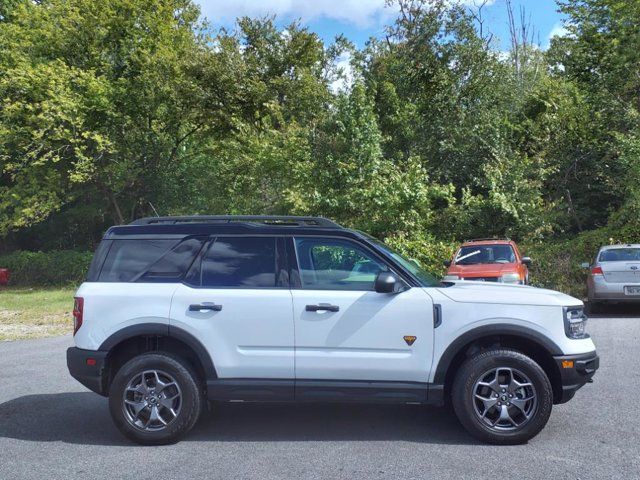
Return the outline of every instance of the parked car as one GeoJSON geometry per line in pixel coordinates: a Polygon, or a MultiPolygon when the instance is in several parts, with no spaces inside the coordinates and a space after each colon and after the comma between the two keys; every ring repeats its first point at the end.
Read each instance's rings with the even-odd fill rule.
{"type": "Polygon", "coordinates": [[[115,424],[126,437],[143,444],[163,444],[177,441],[195,425],[206,401],[371,402],[402,404],[452,404],[458,418],[472,435],[495,444],[523,443],[537,434],[546,424],[554,404],[567,402],[594,374],[600,363],[593,341],[587,333],[582,301],[558,292],[522,286],[469,282],[440,282],[416,264],[370,236],[318,217],[201,216],[149,218],[109,229],[96,252],[87,277],[76,294],[73,314],[75,346],[67,350],[67,365],[72,376],[93,391],[109,397],[109,409],[115,424]]]}
{"type": "Polygon", "coordinates": [[[640,303],[640,244],[628,244],[624,245],[613,245],[601,247],[592,263],[582,263],[583,268],[589,269],[587,278],[588,300],[592,308],[596,309],[605,303],[640,303]]]}
{"type": "Polygon", "coordinates": [[[4,268],[0,268],[0,286],[4,286],[8,285],[10,274],[9,270],[4,268]]]}
{"type": "Polygon", "coordinates": [[[445,280],[463,280],[506,283],[515,284],[529,284],[529,278],[528,267],[531,263],[531,258],[522,256],[515,242],[508,239],[477,239],[464,242],[454,255],[452,260],[444,263],[448,268],[445,280]]]}

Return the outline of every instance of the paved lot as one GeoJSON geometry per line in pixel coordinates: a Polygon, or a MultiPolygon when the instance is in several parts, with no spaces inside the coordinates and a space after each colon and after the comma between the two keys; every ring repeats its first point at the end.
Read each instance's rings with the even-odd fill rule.
{"type": "Polygon", "coordinates": [[[601,356],[601,366],[594,383],[583,388],[569,404],[555,407],[546,429],[526,446],[498,447],[480,444],[470,438],[447,410],[416,407],[340,406],[224,406],[203,420],[187,439],[176,445],[164,447],[140,447],[124,441],[110,421],[106,400],[86,390],[67,375],[64,356],[65,348],[72,343],[70,337],[0,343],[0,479],[29,478],[112,478],[159,479],[183,478],[258,479],[285,478],[331,478],[474,479],[478,478],[571,479],[640,478],[640,415],[638,411],[640,392],[640,318],[631,318],[631,312],[622,311],[610,316],[591,319],[590,328],[601,356]]]}

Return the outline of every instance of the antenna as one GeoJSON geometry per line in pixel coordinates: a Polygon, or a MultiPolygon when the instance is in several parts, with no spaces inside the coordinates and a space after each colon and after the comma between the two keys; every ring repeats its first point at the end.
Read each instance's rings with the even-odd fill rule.
{"type": "Polygon", "coordinates": [[[150,205],[154,212],[156,216],[156,217],[160,217],[160,216],[157,211],[153,204],[149,201],[148,202],[149,206],[150,205]]]}

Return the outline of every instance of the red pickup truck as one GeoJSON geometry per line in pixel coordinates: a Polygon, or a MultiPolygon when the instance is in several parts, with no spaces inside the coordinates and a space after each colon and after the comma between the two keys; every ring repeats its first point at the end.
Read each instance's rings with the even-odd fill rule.
{"type": "Polygon", "coordinates": [[[515,242],[508,239],[478,239],[465,242],[458,250],[451,261],[444,262],[448,269],[445,280],[465,280],[506,283],[529,284],[529,277],[528,266],[532,263],[529,257],[522,256],[515,242]]]}

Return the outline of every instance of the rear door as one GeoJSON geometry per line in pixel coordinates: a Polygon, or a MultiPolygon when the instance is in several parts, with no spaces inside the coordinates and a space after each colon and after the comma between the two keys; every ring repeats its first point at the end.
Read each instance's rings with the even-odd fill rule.
{"type": "Polygon", "coordinates": [[[299,269],[299,287],[292,290],[296,343],[296,379],[297,391],[305,384],[304,380],[405,382],[427,382],[432,358],[433,336],[433,301],[423,288],[409,288],[401,293],[387,294],[374,292],[374,281],[378,272],[391,269],[376,253],[360,243],[344,238],[299,237],[294,239],[299,269]]]}
{"type": "Polygon", "coordinates": [[[185,330],[201,341],[212,357],[220,385],[211,385],[211,389],[219,387],[217,396],[247,398],[255,394],[268,397],[272,393],[284,399],[293,398],[294,360],[294,330],[291,295],[288,285],[282,256],[284,242],[283,238],[264,236],[220,236],[212,239],[190,271],[184,284],[180,285],[174,295],[171,307],[171,325],[185,330]],[[262,393],[250,379],[263,379],[280,385],[276,390],[266,386],[262,393]]]}

